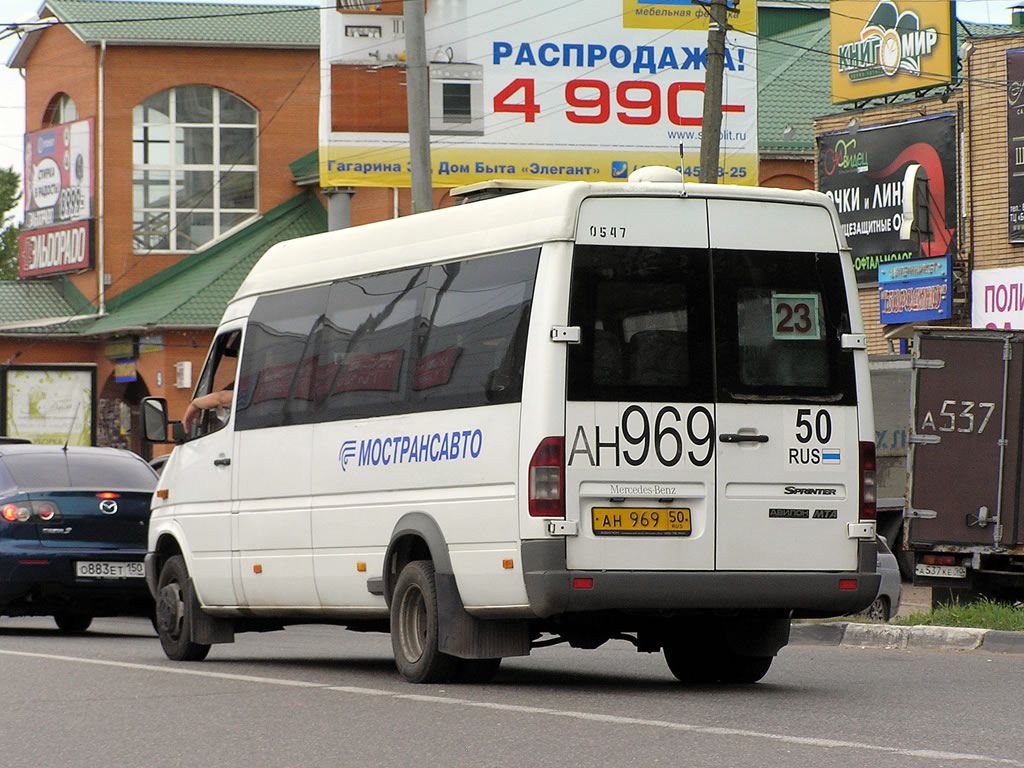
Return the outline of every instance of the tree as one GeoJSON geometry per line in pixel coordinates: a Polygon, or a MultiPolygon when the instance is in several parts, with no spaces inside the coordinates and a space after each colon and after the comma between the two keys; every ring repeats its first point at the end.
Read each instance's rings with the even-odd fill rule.
{"type": "Polygon", "coordinates": [[[14,216],[8,214],[21,200],[21,176],[10,167],[5,169],[0,167],[0,280],[15,280],[18,276],[18,237],[20,230],[20,225],[16,223],[14,216]]]}

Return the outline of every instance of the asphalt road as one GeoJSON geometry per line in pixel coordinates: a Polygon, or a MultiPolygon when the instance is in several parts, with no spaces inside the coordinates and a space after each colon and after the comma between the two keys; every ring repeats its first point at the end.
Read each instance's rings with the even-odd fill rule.
{"type": "Polygon", "coordinates": [[[412,686],[395,673],[387,636],[354,634],[334,627],[308,626],[262,635],[242,635],[234,645],[215,646],[206,662],[189,664],[167,661],[148,622],[130,619],[98,620],[84,637],[62,637],[48,619],[1,619],[0,624],[0,705],[5,716],[0,733],[0,764],[6,768],[65,766],[72,768],[331,766],[499,766],[503,768],[618,766],[686,766],[855,768],[962,766],[1024,766],[1024,735],[1019,726],[1024,655],[891,650],[795,645],[785,648],[762,683],[751,686],[685,687],[675,683],[660,655],[639,654],[619,641],[592,652],[558,647],[539,650],[527,658],[506,660],[495,682],[484,686],[412,686]]]}

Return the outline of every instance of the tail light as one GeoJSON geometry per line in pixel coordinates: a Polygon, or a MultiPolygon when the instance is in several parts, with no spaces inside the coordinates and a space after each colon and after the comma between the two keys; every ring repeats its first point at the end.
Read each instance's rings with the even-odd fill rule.
{"type": "Polygon", "coordinates": [[[860,450],[860,521],[876,521],[876,466],[875,443],[870,441],[863,441],[859,442],[860,450]]]}
{"type": "Polygon", "coordinates": [[[62,519],[60,509],[51,501],[25,501],[5,504],[0,510],[0,518],[8,522],[52,522],[62,519]]]}
{"type": "Polygon", "coordinates": [[[120,497],[120,494],[115,492],[101,492],[96,494],[96,497],[103,500],[112,499],[116,499],[120,497]]]}
{"type": "Polygon", "coordinates": [[[530,460],[529,469],[529,514],[533,517],[565,517],[564,498],[564,437],[547,437],[541,441],[530,460]]]}

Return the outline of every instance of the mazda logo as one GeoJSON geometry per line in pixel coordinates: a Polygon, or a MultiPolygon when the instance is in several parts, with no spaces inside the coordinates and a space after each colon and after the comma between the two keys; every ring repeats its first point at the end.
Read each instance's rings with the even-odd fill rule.
{"type": "Polygon", "coordinates": [[[99,504],[99,510],[104,514],[110,515],[115,514],[118,510],[118,505],[116,501],[111,499],[104,499],[99,504]]]}

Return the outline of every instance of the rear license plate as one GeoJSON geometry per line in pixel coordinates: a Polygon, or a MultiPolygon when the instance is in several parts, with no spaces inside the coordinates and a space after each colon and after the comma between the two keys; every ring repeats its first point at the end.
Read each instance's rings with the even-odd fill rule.
{"type": "Polygon", "coordinates": [[[109,561],[76,561],[76,573],[77,577],[114,579],[135,578],[143,578],[145,574],[144,563],[140,561],[119,562],[109,561]]]}
{"type": "Polygon", "coordinates": [[[967,575],[967,569],[963,566],[953,566],[922,564],[915,564],[915,574],[921,576],[948,578],[965,579],[967,575]]]}
{"type": "Polygon", "coordinates": [[[595,535],[677,535],[689,536],[691,532],[690,508],[628,508],[616,507],[612,508],[594,507],[592,511],[592,529],[595,535]]]}

